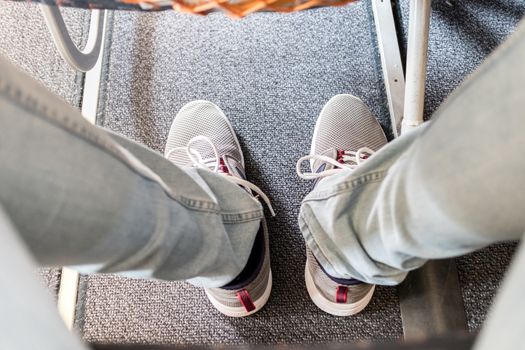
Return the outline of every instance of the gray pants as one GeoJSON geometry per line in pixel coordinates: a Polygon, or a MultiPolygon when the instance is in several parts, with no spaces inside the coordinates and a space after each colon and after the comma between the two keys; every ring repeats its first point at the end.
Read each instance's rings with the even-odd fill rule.
{"type": "MultiPolygon", "coordinates": [[[[1,239],[0,252],[0,331],[0,348],[31,348],[32,344],[51,349],[74,349],[81,346],[66,333],[52,309],[29,276],[31,265],[24,244],[41,265],[75,265],[84,272],[114,272],[144,278],[185,279],[202,286],[219,286],[231,280],[244,266],[263,213],[260,205],[234,185],[207,171],[179,169],[152,151],[87,124],[76,111],[12,68],[4,61],[0,61],[0,218],[1,239]]],[[[352,173],[343,173],[324,179],[303,203],[299,220],[307,242],[328,272],[338,277],[353,277],[374,283],[395,284],[402,280],[407,271],[422,265],[428,259],[459,255],[498,241],[520,238],[525,228],[525,197],[521,180],[525,169],[523,158],[525,121],[521,110],[525,77],[525,28],[523,24],[518,33],[445,103],[432,123],[393,142],[352,173]]],[[[478,345],[483,348],[509,349],[518,348],[520,331],[524,329],[522,289],[525,285],[525,276],[514,265],[493,315],[478,345]]],[[[516,262],[524,266],[525,252],[521,251],[516,262]]]]}

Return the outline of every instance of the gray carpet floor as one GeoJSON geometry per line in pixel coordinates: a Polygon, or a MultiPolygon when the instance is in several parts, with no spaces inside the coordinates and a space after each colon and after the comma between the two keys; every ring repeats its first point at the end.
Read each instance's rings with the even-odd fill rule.
{"type": "MultiPolygon", "coordinates": [[[[0,1],[0,55],[7,58],[18,67],[39,81],[49,89],[74,106],[80,107],[82,86],[82,76],[67,65],[60,56],[52,40],[39,7],[35,4],[0,1]]],[[[89,18],[86,11],[77,9],[63,9],[64,20],[70,31],[72,39],[76,44],[81,45],[85,44],[87,30],[89,23],[89,18]]],[[[60,269],[40,269],[37,274],[52,295],[56,296],[60,279],[60,269]]]]}
{"type": "MultiPolygon", "coordinates": [[[[379,288],[370,306],[357,317],[342,320],[322,313],[309,301],[303,282],[304,244],[295,222],[301,198],[309,191],[309,184],[297,179],[293,169],[296,159],[308,151],[314,122],[324,103],[336,93],[352,93],[361,97],[370,107],[387,131],[389,123],[369,2],[364,1],[341,8],[319,9],[284,16],[268,13],[255,14],[241,21],[233,21],[217,13],[203,18],[172,13],[150,14],[115,13],[104,106],[98,123],[126,135],[158,151],[162,151],[172,118],[181,106],[194,99],[208,99],[220,105],[230,118],[240,138],[248,163],[248,177],[271,197],[280,214],[270,221],[272,263],[275,281],[274,292],[265,310],[251,318],[240,320],[224,318],[207,303],[203,292],[183,283],[133,280],[109,276],[90,276],[82,279],[78,325],[86,340],[97,342],[125,342],[184,344],[259,344],[348,342],[359,339],[391,339],[401,337],[402,332],[396,288],[379,288]]],[[[471,0],[458,2],[434,2],[430,47],[427,110],[428,117],[443,100],[514,28],[525,7],[518,4],[471,0]]],[[[501,245],[461,258],[458,263],[469,327],[473,331],[480,327],[513,251],[513,245],[501,245]]],[[[404,34],[406,38],[407,1],[402,1],[399,10],[404,34]]]]}
{"type": "Polygon", "coordinates": [[[484,249],[462,257],[457,259],[457,267],[462,293],[468,329],[471,331],[478,331],[485,320],[494,298],[503,280],[503,277],[511,261],[513,255],[517,246],[517,243],[503,243],[488,247],[484,249]]]}
{"type": "MultiPolygon", "coordinates": [[[[71,68],[62,58],[57,51],[38,5],[30,3],[0,1],[0,55],[7,58],[21,69],[40,82],[49,89],[73,105],[79,107],[81,102],[82,75],[71,68]]],[[[86,29],[89,24],[89,17],[85,10],[75,9],[63,9],[62,11],[65,22],[71,34],[72,40],[78,45],[82,45],[87,38],[82,34],[87,33],[86,29]]]]}

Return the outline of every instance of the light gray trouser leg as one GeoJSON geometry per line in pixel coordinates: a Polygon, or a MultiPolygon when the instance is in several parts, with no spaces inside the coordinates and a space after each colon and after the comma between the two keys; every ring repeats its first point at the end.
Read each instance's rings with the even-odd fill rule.
{"type": "Polygon", "coordinates": [[[196,285],[208,287],[222,286],[236,277],[244,267],[250,253],[263,213],[262,206],[239,187],[220,176],[204,170],[178,168],[158,154],[128,140],[112,135],[87,123],[75,109],[63,102],[4,60],[0,59],[0,203],[39,264],[50,266],[75,266],[83,272],[109,272],[136,277],[175,280],[185,279],[196,285]]]}
{"type": "Polygon", "coordinates": [[[525,23],[522,22],[517,32],[495,53],[450,97],[436,113],[431,122],[389,144],[354,171],[345,171],[322,180],[304,200],[299,217],[300,226],[308,245],[328,273],[338,278],[356,278],[370,283],[392,285],[402,282],[408,271],[419,267],[429,259],[443,258],[461,255],[500,241],[520,239],[525,228],[525,23]]]}
{"type": "Polygon", "coordinates": [[[38,282],[35,276],[36,265],[20,238],[19,234],[13,226],[0,205],[0,311],[0,349],[4,350],[19,349],[68,350],[79,350],[84,349],[79,340],[71,335],[60,318],[50,296],[38,282]]]}
{"type": "Polygon", "coordinates": [[[508,350],[523,349],[523,337],[525,329],[525,319],[523,311],[525,310],[525,299],[522,294],[525,289],[525,275],[524,271],[525,261],[525,246],[521,244],[508,271],[501,289],[495,299],[494,304],[483,327],[481,334],[478,337],[474,349],[477,350],[508,350]]]}

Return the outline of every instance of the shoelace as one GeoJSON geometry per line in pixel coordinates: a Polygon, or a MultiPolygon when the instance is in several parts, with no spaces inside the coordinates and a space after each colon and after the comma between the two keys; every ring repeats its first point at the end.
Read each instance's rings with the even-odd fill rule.
{"type": "Polygon", "coordinates": [[[302,157],[297,161],[296,168],[297,175],[301,178],[308,180],[320,178],[335,174],[346,169],[354,169],[361,164],[371,155],[375,153],[374,151],[367,147],[363,147],[355,151],[341,151],[340,161],[324,155],[310,155],[302,157]],[[334,169],[325,170],[317,173],[309,172],[302,172],[301,167],[302,163],[310,160],[316,160],[333,165],[334,169]]]}
{"type": "Polygon", "coordinates": [[[223,167],[221,166],[220,157],[218,150],[211,139],[205,136],[197,136],[192,138],[185,147],[178,147],[174,148],[167,153],[166,158],[169,158],[174,151],[185,150],[193,166],[208,170],[217,173],[226,175],[225,178],[234,183],[256,193],[255,199],[261,197],[274,217],[276,214],[271,204],[270,200],[267,196],[260,188],[248,181],[229,174],[223,171],[223,167]],[[214,158],[205,160],[197,150],[190,147],[198,141],[203,141],[208,143],[211,147],[214,154],[214,158]],[[210,167],[210,163],[214,164],[210,167]]]}

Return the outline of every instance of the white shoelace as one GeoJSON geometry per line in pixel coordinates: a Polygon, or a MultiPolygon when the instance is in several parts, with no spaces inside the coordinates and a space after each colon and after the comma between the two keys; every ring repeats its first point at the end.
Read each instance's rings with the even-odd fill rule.
{"type": "Polygon", "coordinates": [[[185,147],[178,147],[174,148],[167,153],[166,158],[169,158],[174,151],[185,150],[187,155],[191,161],[193,166],[211,171],[215,173],[224,174],[224,177],[230,181],[247,189],[256,193],[255,199],[261,197],[274,217],[276,214],[271,204],[270,200],[260,188],[248,181],[243,179],[221,171],[220,156],[217,148],[211,139],[205,136],[197,136],[192,138],[185,147]],[[205,160],[197,150],[190,147],[198,141],[206,141],[211,147],[214,154],[214,158],[205,160]],[[212,162],[213,166],[208,165],[212,162]]]}
{"type": "Polygon", "coordinates": [[[302,157],[297,161],[296,168],[297,175],[301,178],[308,180],[320,178],[335,174],[347,169],[354,169],[365,161],[371,155],[375,153],[374,151],[367,147],[363,147],[355,151],[343,151],[342,163],[337,160],[327,156],[321,155],[310,155],[302,157]],[[316,173],[310,172],[302,172],[301,167],[302,163],[311,160],[316,160],[330,164],[335,168],[316,173]]]}

